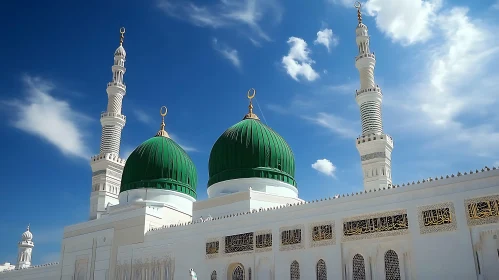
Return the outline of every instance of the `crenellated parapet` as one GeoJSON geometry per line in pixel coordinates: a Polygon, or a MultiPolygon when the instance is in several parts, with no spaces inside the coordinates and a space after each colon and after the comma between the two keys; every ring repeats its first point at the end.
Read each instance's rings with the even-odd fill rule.
{"type": "Polygon", "coordinates": [[[236,219],[252,215],[257,215],[273,211],[278,211],[292,207],[307,207],[305,205],[320,203],[325,203],[328,201],[342,203],[344,199],[352,197],[360,197],[374,193],[383,193],[387,194],[397,189],[407,187],[414,185],[419,185],[428,184],[435,181],[449,180],[454,180],[455,178],[468,176],[479,173],[484,173],[496,170],[498,170],[499,168],[495,167],[490,168],[486,166],[480,170],[476,169],[475,171],[471,170],[463,173],[457,171],[456,175],[452,174],[438,177],[424,179],[401,185],[389,185],[385,187],[357,192],[347,193],[339,195],[326,197],[318,199],[293,203],[288,203],[285,205],[270,207],[262,207],[249,211],[242,212],[224,215],[223,216],[202,218],[187,222],[181,222],[174,224],[164,225],[160,227],[151,227],[147,232],[164,232],[176,228],[193,226],[206,223],[228,219],[236,219]]]}

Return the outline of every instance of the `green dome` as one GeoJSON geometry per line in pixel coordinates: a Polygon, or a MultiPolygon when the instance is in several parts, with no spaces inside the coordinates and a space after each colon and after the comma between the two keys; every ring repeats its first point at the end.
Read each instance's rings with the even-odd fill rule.
{"type": "Polygon", "coordinates": [[[166,132],[160,131],[157,136],[151,138],[140,145],[131,153],[126,162],[123,172],[120,192],[124,191],[143,188],[172,190],[186,194],[196,199],[197,172],[195,166],[189,156],[180,146],[167,136],[166,132]],[[165,132],[162,137],[161,132],[165,132]]]}
{"type": "Polygon", "coordinates": [[[264,124],[251,111],[243,120],[226,130],[218,139],[212,148],[209,160],[209,176],[208,187],[216,183],[232,179],[247,178],[265,178],[278,180],[296,186],[296,182],[294,178],[295,172],[295,162],[293,153],[291,149],[284,139],[270,128],[264,124]]]}

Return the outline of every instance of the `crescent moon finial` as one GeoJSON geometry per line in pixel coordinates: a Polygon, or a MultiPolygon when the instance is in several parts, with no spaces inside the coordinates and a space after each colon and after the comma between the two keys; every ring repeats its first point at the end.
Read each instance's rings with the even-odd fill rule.
{"type": "Polygon", "coordinates": [[[160,109],[160,114],[163,118],[164,117],[167,115],[167,108],[166,106],[162,106],[160,109]]]}
{"type": "Polygon", "coordinates": [[[250,88],[252,89],[248,90],[247,95],[248,99],[250,99],[250,100],[254,98],[256,94],[256,90],[254,88],[250,88]]]}
{"type": "Polygon", "coordinates": [[[123,44],[125,31],[126,31],[125,28],[126,27],[121,27],[120,30],[120,35],[121,33],[120,38],[120,46],[123,44]]]}
{"type": "Polygon", "coordinates": [[[160,114],[162,118],[162,122],[160,128],[161,129],[157,132],[156,136],[161,136],[169,138],[169,136],[167,132],[165,130],[165,120],[164,122],[165,117],[167,114],[168,110],[166,106],[162,106],[160,109],[160,114]]]}
{"type": "Polygon", "coordinates": [[[362,17],[361,8],[362,6],[361,2],[357,1],[356,1],[354,5],[354,6],[357,10],[358,22],[360,25],[362,22],[362,17]]]}

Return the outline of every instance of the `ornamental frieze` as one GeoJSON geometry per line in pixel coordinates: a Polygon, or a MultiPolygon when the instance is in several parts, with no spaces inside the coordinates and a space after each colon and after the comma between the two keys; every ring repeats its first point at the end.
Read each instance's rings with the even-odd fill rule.
{"type": "Polygon", "coordinates": [[[381,213],[377,213],[347,218],[343,219],[343,234],[342,241],[351,241],[355,240],[399,235],[408,233],[408,225],[407,210],[400,210],[396,211],[393,211],[381,213]]]}
{"type": "Polygon", "coordinates": [[[469,199],[465,200],[465,208],[467,212],[467,217],[468,225],[472,226],[493,223],[499,223],[499,195],[494,195],[492,196],[487,196],[469,199]]]}
{"type": "Polygon", "coordinates": [[[309,231],[311,235],[310,242],[310,247],[324,246],[328,245],[332,245],[336,243],[335,225],[335,221],[323,221],[321,222],[313,223],[309,225],[309,231]]]}
{"type": "Polygon", "coordinates": [[[364,161],[376,158],[384,158],[386,157],[386,153],[384,152],[374,152],[376,153],[372,153],[361,156],[361,161],[364,161]]]}
{"type": "Polygon", "coordinates": [[[437,232],[457,230],[457,226],[455,216],[455,210],[453,204],[450,202],[446,202],[437,204],[418,207],[418,216],[420,231],[421,234],[425,234],[437,232]]]}

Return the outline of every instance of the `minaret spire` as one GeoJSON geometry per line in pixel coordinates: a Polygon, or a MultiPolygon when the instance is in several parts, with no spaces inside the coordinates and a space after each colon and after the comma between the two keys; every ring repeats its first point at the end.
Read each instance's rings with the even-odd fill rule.
{"type": "Polygon", "coordinates": [[[102,131],[100,147],[100,153],[91,159],[91,165],[93,173],[92,180],[92,188],[90,214],[90,219],[94,219],[99,218],[101,214],[105,213],[107,205],[114,205],[118,203],[118,198],[122,173],[125,161],[119,157],[120,149],[121,134],[126,122],[126,117],[122,113],[122,102],[123,98],[126,94],[126,86],[124,82],[126,52],[123,46],[125,30],[123,26],[120,30],[120,40],[118,48],[114,51],[114,62],[112,68],[112,81],[108,83],[106,91],[108,98],[107,110],[101,113],[100,121],[102,127],[102,131]]]}
{"type": "Polygon", "coordinates": [[[370,39],[367,26],[362,22],[361,3],[356,1],[357,16],[358,22],[356,29],[356,41],[358,49],[358,54],[355,59],[355,65],[359,72],[360,76],[360,89],[356,91],[356,100],[360,109],[362,128],[362,135],[356,139],[356,145],[361,157],[362,167],[364,175],[364,188],[367,190],[372,190],[392,185],[391,172],[391,153],[393,149],[393,139],[388,135],[383,132],[382,115],[381,109],[382,99],[382,92],[380,87],[375,83],[374,72],[376,62],[375,53],[370,51],[370,39]]]}
{"type": "Polygon", "coordinates": [[[27,230],[21,235],[21,240],[18,244],[18,254],[16,268],[18,269],[22,269],[27,268],[31,266],[32,252],[32,250],[34,246],[34,244],[32,240],[33,239],[33,235],[30,230],[30,226],[28,223],[27,230]]]}

